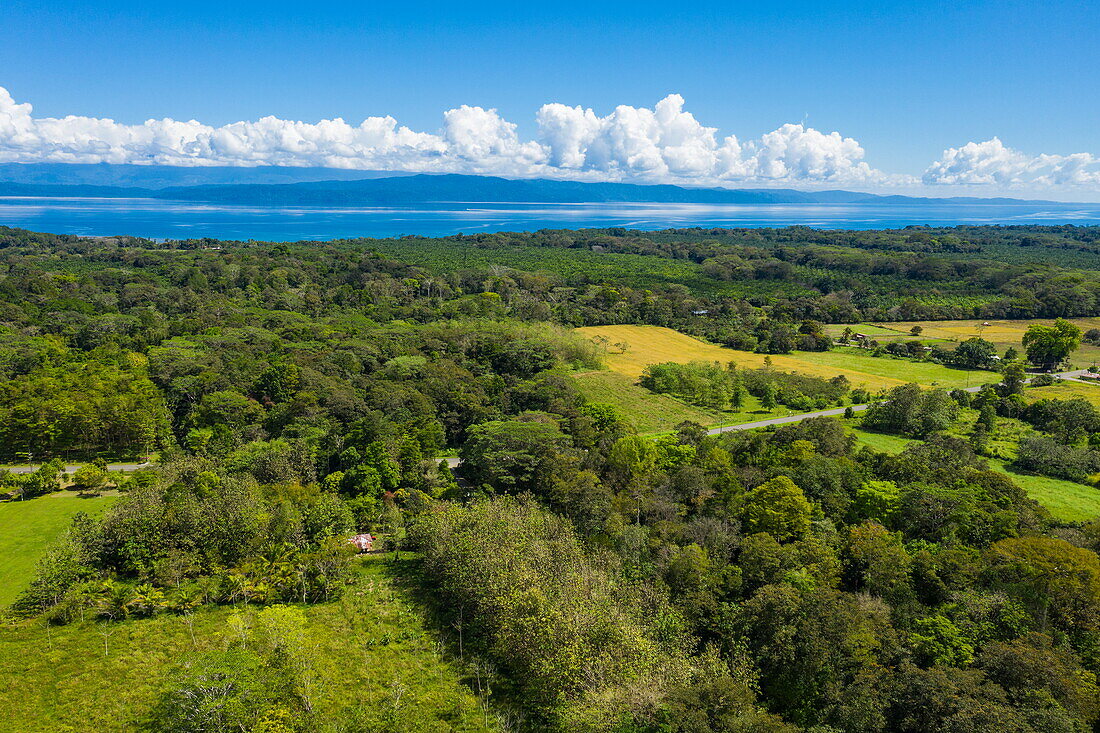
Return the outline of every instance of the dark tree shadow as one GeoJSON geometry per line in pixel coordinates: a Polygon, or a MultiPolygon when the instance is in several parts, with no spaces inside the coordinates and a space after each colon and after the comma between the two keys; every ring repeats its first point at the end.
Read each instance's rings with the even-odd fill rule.
{"type": "Polygon", "coordinates": [[[401,597],[420,614],[425,627],[431,630],[443,646],[445,657],[460,673],[462,684],[483,701],[487,701],[490,709],[512,721],[514,730],[525,731],[543,730],[542,726],[528,719],[522,699],[522,688],[506,670],[498,669],[489,654],[478,627],[464,610],[449,602],[439,588],[424,571],[422,560],[417,554],[405,552],[398,558],[388,557],[381,565],[384,574],[401,597]]]}

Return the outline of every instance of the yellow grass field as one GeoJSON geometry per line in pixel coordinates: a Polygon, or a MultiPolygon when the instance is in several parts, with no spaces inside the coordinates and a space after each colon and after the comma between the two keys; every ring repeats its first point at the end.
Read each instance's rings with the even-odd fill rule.
{"type": "MultiPolygon", "coordinates": [[[[863,333],[882,342],[911,339],[910,329],[917,325],[922,327],[921,340],[940,340],[960,342],[969,338],[979,336],[995,344],[1002,351],[1011,346],[1022,352],[1021,340],[1028,327],[1035,323],[1051,324],[1054,319],[1031,319],[1027,320],[997,320],[919,321],[866,324],[835,324],[828,327],[828,333],[838,336],[847,326],[857,333],[863,333]]],[[[1084,344],[1069,359],[1074,365],[1086,366],[1100,361],[1100,347],[1084,344]]],[[[1100,327],[1100,317],[1068,319],[1083,331],[1100,327]]]]}
{"type": "Polygon", "coordinates": [[[1025,398],[1029,403],[1044,399],[1054,399],[1067,400],[1077,398],[1083,398],[1100,409],[1100,384],[1085,383],[1074,380],[1067,380],[1060,383],[1044,387],[1032,387],[1025,390],[1025,398]]]}
{"type": "MultiPolygon", "coordinates": [[[[609,369],[636,380],[648,364],[667,362],[717,361],[723,364],[732,361],[744,368],[764,367],[766,355],[724,348],[663,327],[631,325],[580,327],[577,332],[608,346],[605,361],[609,369]],[[615,345],[626,343],[625,352],[615,345]]],[[[874,357],[852,350],[816,353],[802,352],[788,355],[771,355],[774,369],[828,378],[845,375],[853,387],[862,387],[876,391],[911,382],[949,387],[964,385],[968,373],[934,364],[874,357]]],[[[969,378],[972,385],[997,379],[989,373],[971,373],[969,378]]]]}
{"type": "MultiPolygon", "coordinates": [[[[923,329],[921,338],[937,338],[961,341],[972,337],[979,336],[1000,346],[1020,346],[1022,337],[1029,326],[1035,323],[1051,324],[1054,319],[1031,319],[1027,320],[1005,320],[921,321],[874,324],[880,328],[893,330],[907,335],[913,325],[920,325],[923,329]],[[982,327],[982,323],[989,323],[989,326],[982,327]]],[[[1093,328],[1100,328],[1100,318],[1076,318],[1068,319],[1084,331],[1093,328]]],[[[853,326],[853,330],[858,330],[858,326],[853,326]]]]}

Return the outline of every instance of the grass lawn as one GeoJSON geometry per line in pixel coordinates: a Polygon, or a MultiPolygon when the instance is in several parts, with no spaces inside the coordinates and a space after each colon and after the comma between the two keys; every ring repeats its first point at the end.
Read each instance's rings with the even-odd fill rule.
{"type": "MultiPolygon", "coordinates": [[[[126,731],[139,730],[174,668],[198,653],[223,646],[228,634],[227,620],[236,609],[206,607],[193,616],[194,639],[183,617],[163,616],[102,626],[88,622],[46,629],[40,623],[26,622],[0,629],[0,716],[5,731],[126,731]],[[102,630],[110,633],[105,656],[102,630]]],[[[471,731],[497,730],[491,714],[485,715],[456,665],[447,660],[406,592],[392,581],[382,558],[370,558],[363,563],[357,582],[337,601],[305,607],[311,640],[316,646],[318,684],[314,707],[321,719],[342,730],[471,731]]]]}
{"type": "Polygon", "coordinates": [[[64,533],[74,515],[82,511],[92,515],[100,514],[116,497],[106,496],[91,498],[79,498],[75,492],[63,491],[34,499],[0,503],[0,608],[6,608],[33,577],[36,563],[48,546],[64,533]]]}
{"type": "MultiPolygon", "coordinates": [[[[775,369],[828,378],[845,375],[853,387],[861,386],[876,391],[915,381],[928,386],[937,385],[950,387],[999,381],[997,375],[987,372],[969,372],[947,368],[941,365],[886,357],[875,357],[860,349],[847,348],[828,352],[797,352],[785,355],[772,355],[770,359],[775,369]]],[[[605,362],[610,369],[635,381],[647,365],[664,362],[716,361],[724,364],[732,361],[745,368],[764,367],[766,355],[729,349],[666,328],[653,326],[620,325],[579,328],[578,332],[594,339],[605,339],[608,346],[605,362]],[[626,344],[625,350],[615,344],[626,344]]]]}

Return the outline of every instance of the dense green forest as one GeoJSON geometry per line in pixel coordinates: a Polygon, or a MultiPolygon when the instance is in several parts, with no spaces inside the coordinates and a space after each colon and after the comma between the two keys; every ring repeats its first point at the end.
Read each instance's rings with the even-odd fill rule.
{"type": "MultiPolygon", "coordinates": [[[[529,731],[1049,731],[1085,733],[1100,721],[1100,521],[1059,521],[993,462],[1008,458],[1023,472],[1068,480],[1093,493],[1100,462],[1100,412],[1085,399],[1030,399],[1021,355],[997,355],[985,341],[906,350],[904,356],[984,371],[1000,383],[974,392],[901,386],[876,399],[845,380],[707,363],[651,365],[640,386],[697,405],[726,409],[747,397],[801,411],[871,401],[862,429],[913,440],[893,454],[857,444],[851,415],[715,435],[691,421],[664,435],[639,435],[619,409],[582,398],[571,373],[601,368],[601,349],[572,331],[573,326],[633,323],[670,327],[744,350],[772,353],[833,348],[822,323],[972,318],[1100,316],[1100,227],[961,227],[863,232],[781,230],[569,231],[287,244],[71,237],[0,229],[0,461],[44,463],[32,474],[0,474],[0,492],[22,502],[62,489],[64,462],[155,458],[152,467],[112,478],[86,471],[77,487],[123,494],[96,518],[79,513],[11,608],[8,632],[85,628],[101,635],[106,659],[113,628],[236,607],[225,645],[170,660],[145,712],[119,729],[186,731],[440,730],[436,718],[364,719],[318,706],[318,650],[338,645],[336,626],[307,626],[307,614],[332,612],[349,629],[372,610],[353,605],[367,590],[348,535],[372,531],[390,574],[484,706],[486,728],[529,731]],[[1003,456],[997,441],[1010,424],[1028,432],[1003,456]]],[[[1027,357],[1036,364],[1060,364],[1082,339],[1077,328],[1061,320],[1028,331],[1027,357]]]]}

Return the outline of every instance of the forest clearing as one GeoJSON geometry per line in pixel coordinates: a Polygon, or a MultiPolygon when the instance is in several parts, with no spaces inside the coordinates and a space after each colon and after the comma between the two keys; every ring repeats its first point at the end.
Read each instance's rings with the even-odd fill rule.
{"type": "Polygon", "coordinates": [[[0,502],[0,606],[8,606],[34,577],[36,561],[56,539],[62,535],[74,516],[81,511],[95,517],[116,500],[117,496],[79,497],[75,491],[64,491],[24,501],[0,502]]]}
{"type": "Polygon", "coordinates": [[[581,327],[577,331],[605,347],[604,361],[609,369],[630,378],[637,379],[648,365],[670,361],[684,363],[695,361],[717,362],[723,365],[732,362],[743,368],[761,368],[769,364],[778,371],[789,371],[825,378],[844,375],[854,387],[863,387],[873,391],[886,389],[915,381],[926,386],[956,387],[977,385],[996,380],[996,375],[986,372],[953,369],[937,364],[883,356],[874,358],[867,350],[847,347],[825,352],[799,352],[770,355],[736,350],[713,344],[671,329],[655,326],[627,325],[581,327]]]}

